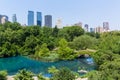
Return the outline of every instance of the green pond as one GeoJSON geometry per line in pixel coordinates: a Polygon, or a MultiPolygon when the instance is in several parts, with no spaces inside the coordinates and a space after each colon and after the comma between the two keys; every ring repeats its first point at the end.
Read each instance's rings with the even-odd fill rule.
{"type": "Polygon", "coordinates": [[[46,77],[48,73],[47,71],[49,67],[54,66],[57,68],[66,67],[72,70],[72,71],[76,71],[76,72],[81,68],[83,68],[87,70],[88,71],[94,70],[95,69],[95,65],[93,59],[91,58],[80,58],[73,60],[69,61],[65,61],[49,62],[45,62],[33,60],[25,57],[19,56],[15,57],[5,58],[0,58],[0,70],[7,70],[9,75],[13,75],[17,73],[18,71],[22,69],[26,69],[31,71],[35,73],[35,74],[39,73],[43,73],[46,77]]]}

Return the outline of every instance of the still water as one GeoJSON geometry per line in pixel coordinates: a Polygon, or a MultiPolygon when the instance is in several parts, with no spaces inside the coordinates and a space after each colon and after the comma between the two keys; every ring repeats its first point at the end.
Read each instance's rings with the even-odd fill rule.
{"type": "Polygon", "coordinates": [[[83,68],[87,70],[88,71],[94,70],[95,69],[95,65],[92,58],[82,58],[69,61],[65,61],[49,62],[45,62],[33,60],[25,57],[19,56],[15,57],[5,58],[0,58],[0,70],[7,70],[9,75],[13,75],[17,73],[18,71],[22,69],[26,69],[31,71],[37,74],[38,73],[48,74],[47,70],[48,70],[49,67],[54,66],[57,68],[66,67],[72,70],[72,71],[76,71],[76,72],[81,68],[83,68]]]}

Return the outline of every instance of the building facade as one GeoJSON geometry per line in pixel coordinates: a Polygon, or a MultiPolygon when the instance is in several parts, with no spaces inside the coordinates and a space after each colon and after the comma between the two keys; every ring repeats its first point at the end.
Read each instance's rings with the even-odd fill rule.
{"type": "Polygon", "coordinates": [[[28,11],[28,26],[30,26],[34,25],[34,12],[32,11],[28,11]]]}
{"type": "Polygon", "coordinates": [[[104,32],[105,32],[109,30],[109,23],[107,22],[103,22],[103,28],[104,32]]]}
{"type": "Polygon", "coordinates": [[[77,26],[82,27],[82,22],[77,22],[79,23],[75,23],[74,26],[77,26]]]}
{"type": "Polygon", "coordinates": [[[103,33],[103,27],[98,26],[98,27],[95,28],[95,32],[98,33],[103,33]]]}
{"type": "Polygon", "coordinates": [[[3,24],[7,22],[8,22],[8,16],[4,15],[0,15],[0,23],[3,24]]]}
{"type": "Polygon", "coordinates": [[[58,28],[62,28],[62,19],[60,17],[56,22],[57,29],[58,28]]]}
{"type": "Polygon", "coordinates": [[[90,32],[95,32],[95,28],[90,28],[90,32]]]}
{"type": "Polygon", "coordinates": [[[12,22],[17,22],[17,19],[16,14],[13,14],[12,18],[12,22]]]}
{"type": "Polygon", "coordinates": [[[45,15],[45,26],[50,27],[52,27],[52,16],[50,15],[45,15]]]}
{"type": "Polygon", "coordinates": [[[37,12],[37,25],[42,26],[42,13],[41,12],[37,12]]]}
{"type": "Polygon", "coordinates": [[[89,30],[89,25],[87,24],[84,25],[84,29],[87,33],[89,30]]]}

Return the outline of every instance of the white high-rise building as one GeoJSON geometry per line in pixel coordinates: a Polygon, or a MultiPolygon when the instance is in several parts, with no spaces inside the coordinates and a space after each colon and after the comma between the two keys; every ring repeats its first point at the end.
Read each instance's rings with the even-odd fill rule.
{"type": "Polygon", "coordinates": [[[62,28],[62,22],[61,18],[59,18],[56,23],[56,25],[58,28],[62,28]]]}
{"type": "Polygon", "coordinates": [[[7,23],[6,22],[8,21],[8,17],[6,15],[2,15],[1,20],[0,18],[1,22],[0,20],[1,24],[7,23]]]}

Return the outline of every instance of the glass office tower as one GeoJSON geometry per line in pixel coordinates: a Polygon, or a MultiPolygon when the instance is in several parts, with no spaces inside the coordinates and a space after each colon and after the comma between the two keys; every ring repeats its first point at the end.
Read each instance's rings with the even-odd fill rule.
{"type": "Polygon", "coordinates": [[[42,13],[41,12],[37,12],[37,25],[42,26],[42,13]]]}
{"type": "Polygon", "coordinates": [[[52,27],[52,16],[50,15],[45,15],[45,26],[50,27],[52,27]]]}
{"type": "Polygon", "coordinates": [[[13,14],[12,19],[13,22],[17,22],[17,19],[16,14],[13,14]]]}
{"type": "Polygon", "coordinates": [[[32,11],[28,11],[28,26],[30,26],[34,25],[34,12],[32,11]]]}

